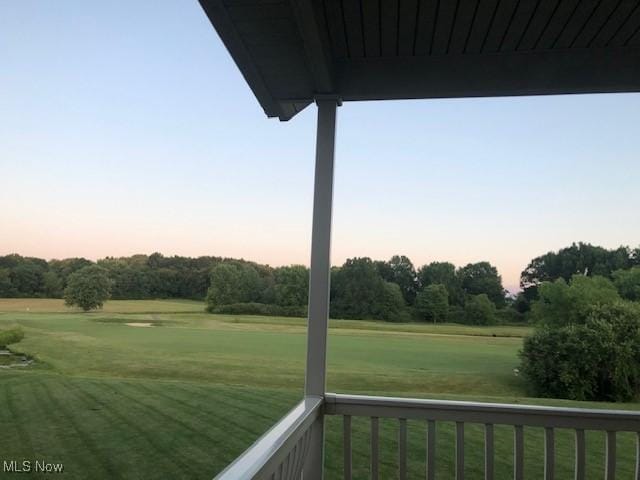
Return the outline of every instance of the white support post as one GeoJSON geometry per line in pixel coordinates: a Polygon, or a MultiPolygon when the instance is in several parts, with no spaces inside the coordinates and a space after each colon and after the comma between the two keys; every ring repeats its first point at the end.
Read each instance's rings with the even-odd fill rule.
{"type": "MultiPolygon", "coordinates": [[[[326,360],[330,281],[330,254],[335,140],[336,111],[340,101],[336,98],[316,99],[318,110],[312,236],[309,294],[305,396],[324,396],[326,385],[326,360]]],[[[324,440],[324,419],[321,415],[313,425],[311,444],[305,465],[304,480],[319,480],[323,478],[324,440]]]]}

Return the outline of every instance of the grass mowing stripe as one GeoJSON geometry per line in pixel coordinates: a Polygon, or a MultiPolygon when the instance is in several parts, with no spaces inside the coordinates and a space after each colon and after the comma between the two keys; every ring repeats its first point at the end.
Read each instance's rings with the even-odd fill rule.
{"type": "MultiPolygon", "coordinates": [[[[145,428],[140,426],[108,403],[87,391],[82,390],[68,382],[69,386],[77,391],[83,396],[89,399],[95,403],[102,406],[107,414],[118,421],[125,431],[132,430],[149,445],[156,455],[153,455],[154,463],[163,463],[166,465],[162,469],[164,475],[168,478],[180,478],[187,473],[192,476],[184,478],[196,478],[198,473],[203,473],[195,470],[192,463],[184,462],[175,453],[172,449],[161,444],[158,433],[155,429],[145,428]]],[[[139,419],[138,415],[130,415],[133,417],[139,419]]]]}
{"type": "MultiPolygon", "coordinates": [[[[216,438],[202,430],[202,423],[196,419],[197,426],[192,425],[195,422],[189,422],[168,414],[152,402],[148,402],[148,397],[132,395],[126,393],[123,387],[119,392],[120,396],[129,400],[139,408],[141,407],[146,413],[154,415],[162,420],[162,422],[157,422],[165,425],[169,422],[177,425],[184,430],[188,431],[194,436],[204,439],[210,442],[215,442],[216,438]]],[[[130,389],[135,388],[135,384],[129,384],[126,386],[130,389]]],[[[105,387],[101,384],[93,383],[99,387],[105,387]]],[[[206,453],[203,449],[202,453],[206,453]]]]}
{"type": "MultiPolygon", "coordinates": [[[[296,402],[287,402],[288,404],[285,408],[282,401],[263,402],[260,395],[260,402],[256,402],[255,392],[247,398],[237,397],[230,400],[229,397],[222,392],[217,392],[216,401],[230,410],[238,410],[242,413],[246,414],[248,413],[261,418],[270,422],[278,419],[286,413],[291,407],[292,409],[296,402]],[[249,404],[260,408],[262,410],[257,410],[248,408],[249,404]],[[274,411],[274,414],[262,413],[265,408],[269,411],[274,411]],[[243,401],[243,407],[238,406],[238,400],[243,401]]],[[[185,392],[193,392],[189,385],[184,387],[185,392]]]]}
{"type": "Polygon", "coordinates": [[[29,432],[24,428],[24,424],[19,420],[22,418],[18,411],[14,402],[14,398],[13,394],[14,390],[10,384],[7,384],[5,390],[5,398],[10,418],[15,419],[14,423],[17,433],[19,442],[23,446],[22,451],[26,453],[26,457],[31,458],[35,458],[35,452],[33,443],[29,432]]]}
{"type": "MultiPolygon", "coordinates": [[[[303,393],[302,389],[298,390],[285,390],[267,389],[262,387],[234,386],[224,385],[225,389],[234,394],[240,399],[254,403],[258,391],[260,395],[261,403],[268,405],[280,404],[283,400],[292,401],[291,406],[303,398],[303,393]]],[[[191,383],[185,384],[185,388],[193,390],[206,390],[210,388],[208,385],[191,383]]],[[[219,388],[217,393],[222,394],[223,390],[219,388]]]]}
{"type": "Polygon", "coordinates": [[[83,472],[92,472],[93,477],[100,473],[101,476],[108,475],[109,478],[122,478],[117,468],[98,446],[92,435],[88,433],[82,428],[77,420],[77,415],[71,412],[67,407],[65,403],[60,401],[52,394],[51,387],[47,381],[41,381],[36,384],[40,390],[44,392],[44,396],[37,396],[41,401],[38,402],[40,410],[49,418],[53,418],[54,409],[64,419],[64,423],[55,420],[56,426],[54,429],[56,437],[60,438],[60,433],[70,427],[75,435],[68,435],[65,439],[65,450],[74,452],[73,457],[74,461],[78,462],[83,472]],[[48,404],[53,408],[45,408],[42,401],[44,399],[48,400],[48,404]],[[74,441],[72,440],[77,439],[73,448],[69,447],[69,440],[74,441]],[[94,458],[92,463],[87,462],[88,458],[94,458]],[[96,472],[96,463],[99,466],[100,472],[96,472]],[[88,453],[92,456],[89,457],[84,453],[88,453]]]}
{"type": "MultiPolygon", "coordinates": [[[[165,393],[156,392],[144,386],[140,385],[137,387],[144,391],[148,392],[153,396],[163,399],[178,406],[177,410],[183,413],[187,410],[195,413],[196,415],[204,412],[214,420],[216,427],[222,427],[226,426],[231,427],[236,431],[241,431],[245,433],[245,437],[255,439],[269,428],[276,421],[281,417],[277,414],[271,415],[267,415],[259,411],[247,409],[246,407],[240,407],[236,404],[226,403],[216,399],[216,403],[221,406],[225,407],[224,410],[214,411],[207,407],[193,405],[184,400],[170,396],[165,393]],[[261,418],[258,426],[255,421],[256,417],[261,418]],[[233,410],[240,413],[240,415],[232,415],[233,410]],[[239,418],[239,422],[232,421],[231,418],[239,418]]],[[[245,442],[241,442],[245,448],[249,445],[245,442]]],[[[230,430],[222,430],[228,432],[230,430]]]]}
{"type": "Polygon", "coordinates": [[[77,414],[72,413],[67,407],[65,402],[58,400],[52,393],[49,382],[45,381],[40,383],[44,390],[49,401],[66,420],[76,433],[85,448],[92,454],[94,459],[99,462],[102,467],[108,473],[110,478],[121,478],[117,469],[111,461],[109,457],[104,454],[94,440],[92,435],[83,429],[77,420],[77,414]]]}
{"type": "MultiPolygon", "coordinates": [[[[135,389],[138,385],[127,381],[126,388],[120,386],[119,395],[158,417],[162,418],[162,425],[172,429],[177,425],[181,429],[190,433],[190,435],[174,433],[174,438],[184,438],[188,440],[189,447],[192,451],[194,464],[201,464],[203,472],[210,474],[223,468],[247,447],[261,433],[251,432],[247,435],[236,435],[234,429],[224,428],[224,424],[230,425],[238,429],[239,425],[225,420],[219,413],[214,421],[204,422],[200,419],[189,417],[187,421],[181,419],[176,415],[170,415],[162,410],[163,403],[158,404],[158,398],[154,401],[149,402],[150,397],[156,396],[156,392],[152,389],[143,390],[144,395],[139,395],[124,393],[127,389],[135,389]],[[212,437],[211,432],[215,433],[212,437]]],[[[171,409],[179,415],[185,413],[180,409],[171,409]]],[[[270,422],[266,422],[265,430],[270,426],[270,422]]],[[[106,388],[106,385],[98,385],[99,388],[106,388]]],[[[165,388],[166,384],[159,387],[165,388]]],[[[180,403],[176,401],[180,408],[180,403]]]]}

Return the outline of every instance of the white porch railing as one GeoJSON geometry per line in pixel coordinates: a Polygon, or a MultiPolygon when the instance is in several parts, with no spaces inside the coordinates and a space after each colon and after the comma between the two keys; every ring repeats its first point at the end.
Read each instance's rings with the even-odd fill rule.
{"type": "MultiPolygon", "coordinates": [[[[426,424],[426,480],[435,480],[436,446],[436,422],[455,422],[455,480],[464,480],[465,451],[464,446],[465,424],[484,424],[484,475],[486,480],[494,480],[494,425],[512,426],[514,430],[514,480],[524,479],[524,458],[525,454],[524,429],[528,427],[544,428],[545,436],[544,479],[551,480],[555,479],[555,428],[575,430],[575,480],[585,480],[586,473],[585,431],[602,431],[605,437],[604,480],[616,480],[616,432],[632,432],[636,434],[635,480],[640,480],[640,413],[627,411],[566,408],[485,403],[326,394],[324,398],[308,397],[295,408],[216,478],[220,480],[262,479],[277,480],[301,479],[310,448],[323,448],[313,444],[311,430],[323,414],[343,416],[344,480],[352,480],[351,417],[370,417],[370,470],[372,480],[378,480],[380,451],[379,418],[398,418],[398,479],[407,480],[407,420],[424,420],[426,424]]],[[[304,476],[305,480],[321,478],[321,472],[306,472],[304,476]]]]}
{"type": "Polygon", "coordinates": [[[314,423],[322,414],[323,401],[321,397],[306,397],[284,417],[221,473],[215,479],[220,480],[247,480],[252,479],[261,480],[265,479],[292,480],[301,478],[311,443],[311,433],[314,423]]]}

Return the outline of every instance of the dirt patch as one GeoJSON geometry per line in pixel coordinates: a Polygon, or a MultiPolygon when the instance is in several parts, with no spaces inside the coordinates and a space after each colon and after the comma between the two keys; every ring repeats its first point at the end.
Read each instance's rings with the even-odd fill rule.
{"type": "Polygon", "coordinates": [[[131,322],[129,323],[125,323],[126,326],[135,327],[147,328],[155,326],[153,325],[155,324],[148,322],[131,322]]]}

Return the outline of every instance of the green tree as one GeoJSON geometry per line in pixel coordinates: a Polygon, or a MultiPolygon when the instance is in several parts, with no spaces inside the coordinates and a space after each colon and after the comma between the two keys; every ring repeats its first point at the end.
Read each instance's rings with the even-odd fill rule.
{"type": "Polygon", "coordinates": [[[640,267],[634,267],[627,270],[618,270],[612,273],[613,282],[619,293],[625,299],[633,301],[640,301],[640,267]]]}
{"type": "Polygon", "coordinates": [[[11,282],[10,270],[7,268],[0,268],[0,298],[9,298],[15,296],[15,290],[11,282]]]}
{"type": "Polygon", "coordinates": [[[374,307],[374,318],[394,322],[405,322],[409,320],[409,316],[404,298],[400,286],[395,283],[389,282],[383,282],[380,296],[374,307]]]}
{"type": "Polygon", "coordinates": [[[382,277],[385,281],[397,284],[407,305],[411,305],[414,303],[417,291],[417,275],[414,266],[409,258],[403,255],[394,255],[386,264],[389,268],[379,268],[382,277]]]}
{"type": "Polygon", "coordinates": [[[474,325],[491,325],[495,324],[497,320],[496,313],[496,305],[489,299],[488,294],[481,294],[468,297],[465,303],[464,310],[464,317],[466,323],[474,325]]]}
{"type": "Polygon", "coordinates": [[[248,302],[254,302],[258,300],[261,294],[261,281],[257,271],[250,265],[245,263],[227,262],[218,263],[212,270],[210,276],[211,282],[206,299],[207,307],[210,311],[217,306],[248,302]]]}
{"type": "Polygon", "coordinates": [[[380,274],[377,265],[369,257],[347,259],[341,268],[332,270],[332,287],[331,314],[333,318],[362,319],[376,319],[396,321],[401,310],[403,316],[405,311],[403,300],[401,309],[396,305],[397,291],[402,296],[398,286],[384,280],[380,274]]]}
{"type": "Polygon", "coordinates": [[[586,243],[579,242],[555,252],[549,252],[533,259],[521,274],[520,284],[523,289],[525,297],[530,301],[537,299],[539,286],[542,282],[554,281],[561,278],[568,282],[574,275],[579,274],[585,276],[602,276],[609,277],[613,271],[621,269],[628,269],[635,265],[640,265],[635,258],[635,252],[628,247],[622,246],[612,250],[586,243]]]}
{"type": "Polygon", "coordinates": [[[70,275],[67,286],[64,291],[65,304],[69,306],[78,306],[85,311],[101,308],[106,300],[110,298],[111,287],[112,283],[106,270],[98,266],[93,265],[85,267],[70,275]]]}
{"type": "Polygon", "coordinates": [[[557,326],[572,324],[581,324],[585,322],[587,315],[593,306],[612,304],[621,299],[613,283],[602,276],[588,277],[581,275],[574,275],[568,283],[562,278],[552,282],[543,282],[539,288],[539,299],[532,303],[532,313],[535,320],[548,325],[557,326]]]}
{"type": "Polygon", "coordinates": [[[446,321],[449,308],[448,293],[446,287],[441,284],[430,284],[422,289],[417,295],[415,305],[421,319],[434,322],[434,323],[446,321]]]}
{"type": "Polygon", "coordinates": [[[50,298],[57,298],[61,297],[63,293],[63,289],[62,282],[55,272],[51,271],[48,271],[43,274],[43,293],[45,297],[50,298]]]}
{"type": "Polygon", "coordinates": [[[479,263],[468,264],[460,269],[457,273],[463,290],[468,295],[477,295],[484,294],[498,307],[504,306],[505,300],[505,290],[502,285],[502,280],[496,268],[488,262],[477,262],[479,263]]]}
{"type": "Polygon", "coordinates": [[[276,268],[274,272],[274,277],[275,283],[274,287],[276,304],[283,306],[304,306],[308,303],[309,274],[308,270],[305,266],[299,265],[293,265],[276,268]]]}
{"type": "Polygon", "coordinates": [[[451,263],[447,262],[433,262],[429,264],[422,266],[417,273],[419,285],[423,288],[433,284],[439,284],[444,285],[448,293],[448,297],[450,305],[462,305],[464,298],[455,266],[451,263]]]}

